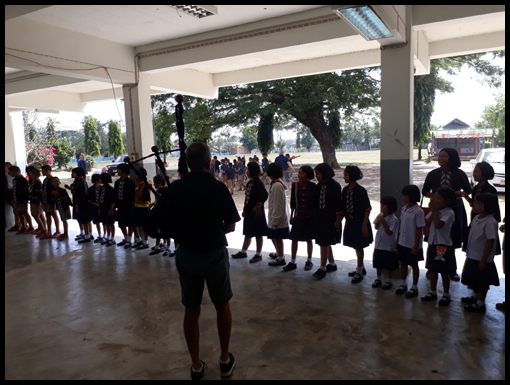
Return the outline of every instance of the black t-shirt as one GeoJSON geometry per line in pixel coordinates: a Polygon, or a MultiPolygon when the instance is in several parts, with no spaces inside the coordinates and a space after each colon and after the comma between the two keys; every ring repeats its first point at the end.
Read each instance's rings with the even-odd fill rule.
{"type": "Polygon", "coordinates": [[[13,198],[15,203],[21,204],[28,203],[29,193],[29,189],[27,180],[22,176],[21,175],[19,176],[14,178],[13,183],[13,198]]]}
{"type": "Polygon", "coordinates": [[[223,226],[232,224],[239,221],[240,217],[230,193],[225,185],[217,180],[208,172],[193,171],[183,178],[172,183],[158,202],[154,209],[160,210],[164,217],[171,218],[167,223],[171,236],[179,246],[188,251],[204,253],[226,246],[227,244],[223,226]]]}

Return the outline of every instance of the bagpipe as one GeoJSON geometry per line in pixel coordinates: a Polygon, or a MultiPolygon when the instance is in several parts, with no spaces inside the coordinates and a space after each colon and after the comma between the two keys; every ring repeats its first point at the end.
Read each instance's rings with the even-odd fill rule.
{"type": "Polygon", "coordinates": [[[145,157],[132,161],[127,156],[124,160],[140,179],[145,183],[158,199],[158,204],[152,208],[148,216],[144,219],[143,230],[146,234],[152,238],[160,238],[165,239],[170,238],[171,231],[165,220],[164,214],[167,201],[149,184],[145,175],[133,165],[139,162],[150,157],[155,156],[157,164],[164,178],[166,184],[170,187],[169,178],[166,172],[163,161],[161,159],[160,154],[169,153],[176,151],[180,151],[180,155],[178,163],[178,171],[182,179],[188,174],[188,169],[186,157],[186,152],[187,146],[184,140],[184,126],[183,117],[184,109],[182,105],[183,96],[179,94],[175,98],[177,103],[175,107],[177,133],[179,140],[179,148],[167,151],[160,152],[157,146],[151,146],[153,153],[145,157]]]}
{"type": "Polygon", "coordinates": [[[155,196],[159,197],[160,195],[148,182],[146,177],[139,169],[134,166],[137,163],[153,156],[156,158],[157,165],[164,177],[166,185],[169,185],[169,177],[166,172],[163,161],[161,159],[160,154],[171,153],[171,152],[180,151],[180,155],[178,163],[178,171],[182,179],[188,172],[186,157],[186,152],[187,146],[184,140],[184,128],[183,115],[184,109],[182,105],[183,96],[179,94],[175,98],[177,105],[175,106],[176,122],[177,132],[179,140],[179,148],[167,151],[160,152],[156,145],[151,147],[153,153],[149,155],[134,161],[131,161],[129,157],[124,158],[124,162],[126,162],[130,169],[134,171],[137,176],[145,183],[154,194],[155,196]]]}

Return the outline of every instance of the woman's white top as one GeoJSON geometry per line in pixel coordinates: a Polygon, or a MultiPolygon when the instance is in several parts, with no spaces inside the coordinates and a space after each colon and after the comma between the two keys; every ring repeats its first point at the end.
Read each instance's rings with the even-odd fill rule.
{"type": "Polygon", "coordinates": [[[287,188],[284,183],[281,179],[277,179],[273,181],[270,187],[268,201],[268,220],[267,224],[270,229],[274,229],[276,225],[278,229],[283,228],[289,227],[289,223],[290,213],[286,195],[285,191],[287,188]]]}
{"type": "MultiPolygon", "coordinates": [[[[416,229],[419,227],[425,227],[425,219],[424,212],[420,206],[416,204],[409,209],[406,208],[407,206],[402,207],[400,219],[399,235],[399,239],[398,244],[405,247],[410,248],[414,248],[416,229]]],[[[422,238],[420,238],[418,247],[422,250],[422,238]]]]}
{"type": "MultiPolygon", "coordinates": [[[[451,231],[452,225],[455,219],[455,213],[451,208],[447,207],[439,211],[439,220],[445,223],[443,227],[439,229],[435,229],[434,223],[432,220],[430,227],[428,242],[428,244],[433,245],[439,245],[452,246],[453,244],[451,237],[451,231]]],[[[426,217],[426,219],[430,218],[433,212],[429,212],[426,217]]]]}
{"type": "Polygon", "coordinates": [[[481,261],[487,241],[490,239],[494,239],[495,241],[487,262],[493,262],[498,240],[498,223],[494,218],[492,214],[480,219],[478,215],[472,220],[468,238],[468,243],[466,252],[466,256],[471,259],[481,261]]]}
{"type": "MultiPolygon", "coordinates": [[[[384,226],[381,222],[376,234],[375,243],[375,249],[382,250],[391,251],[395,251],[395,243],[397,239],[399,223],[398,218],[393,214],[383,217],[390,231],[392,231],[392,235],[388,235],[385,230],[384,226]]],[[[375,224],[378,220],[379,217],[384,216],[381,212],[376,218],[376,219],[373,223],[375,224]]]]}

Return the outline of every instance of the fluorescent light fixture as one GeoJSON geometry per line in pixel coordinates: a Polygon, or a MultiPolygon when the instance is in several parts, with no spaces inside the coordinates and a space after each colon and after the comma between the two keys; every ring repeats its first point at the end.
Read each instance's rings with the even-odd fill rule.
{"type": "Polygon", "coordinates": [[[168,5],[174,8],[191,16],[198,18],[202,18],[214,15],[218,13],[217,8],[211,5],[168,5]]]}
{"type": "Polygon", "coordinates": [[[350,25],[362,36],[368,41],[392,37],[394,36],[372,9],[367,5],[359,5],[346,8],[341,8],[333,9],[333,11],[350,25]]]}

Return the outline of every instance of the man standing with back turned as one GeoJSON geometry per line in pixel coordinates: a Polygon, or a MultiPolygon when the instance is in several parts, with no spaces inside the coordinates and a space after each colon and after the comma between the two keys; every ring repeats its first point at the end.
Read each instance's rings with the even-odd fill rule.
{"type": "Polygon", "coordinates": [[[196,141],[187,148],[187,162],[191,171],[186,177],[171,184],[162,198],[164,202],[162,208],[168,216],[175,219],[171,229],[172,236],[179,247],[176,256],[176,265],[179,273],[182,293],[182,302],[186,309],[183,324],[186,341],[192,361],[191,374],[192,379],[202,379],[207,365],[199,358],[199,319],[204,283],[207,283],[209,294],[217,312],[217,323],[221,349],[220,362],[221,377],[230,377],[235,365],[234,356],[228,351],[229,347],[232,319],[229,302],[232,296],[229,274],[229,261],[225,234],[235,230],[235,224],[240,218],[233,200],[226,186],[214,178],[210,172],[211,153],[208,145],[196,141]]]}

